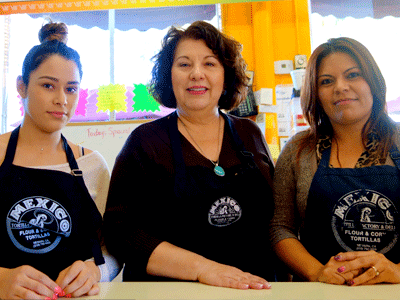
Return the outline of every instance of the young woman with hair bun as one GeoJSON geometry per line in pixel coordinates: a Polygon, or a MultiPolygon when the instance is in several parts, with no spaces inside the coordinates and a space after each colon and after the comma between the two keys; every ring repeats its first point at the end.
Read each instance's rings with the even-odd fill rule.
{"type": "Polygon", "coordinates": [[[17,89],[22,99],[25,114],[21,125],[11,132],[0,135],[0,189],[2,197],[0,208],[4,224],[0,229],[0,238],[2,242],[2,255],[0,259],[0,299],[40,299],[68,295],[75,297],[85,295],[94,295],[99,292],[98,281],[111,279],[108,274],[111,257],[103,254],[100,246],[102,217],[104,211],[109,182],[109,171],[104,159],[98,152],[85,149],[66,140],[61,132],[74,114],[78,101],[82,70],[79,54],[73,49],[66,45],[68,31],[66,24],[50,22],[42,27],[39,33],[40,44],[32,48],[24,59],[22,75],[17,77],[17,89]],[[104,256],[109,263],[105,264],[104,256]]]}

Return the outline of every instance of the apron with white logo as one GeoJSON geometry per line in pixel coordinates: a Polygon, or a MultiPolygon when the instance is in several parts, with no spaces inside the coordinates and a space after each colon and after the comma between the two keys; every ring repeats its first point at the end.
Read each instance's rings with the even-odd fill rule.
{"type": "Polygon", "coordinates": [[[300,238],[302,243],[309,252],[323,264],[327,263],[330,258],[340,252],[373,250],[383,254],[394,263],[400,263],[399,229],[400,187],[400,154],[395,146],[390,150],[390,155],[396,166],[383,165],[360,168],[329,168],[330,148],[324,151],[310,188],[307,204],[304,230],[300,231],[300,238]]]}
{"type": "Polygon", "coordinates": [[[275,280],[274,264],[268,240],[268,224],[273,215],[274,206],[271,188],[253,159],[253,154],[246,150],[231,121],[226,115],[222,114],[227,124],[226,128],[234,142],[234,148],[241,163],[225,170],[225,176],[217,176],[212,168],[203,166],[186,166],[182,153],[181,138],[177,125],[177,116],[175,112],[168,120],[168,125],[174,159],[175,177],[175,196],[171,201],[173,206],[179,208],[175,216],[168,219],[163,229],[163,235],[166,241],[220,263],[230,265],[259,276],[271,281],[275,280]]]}
{"type": "Polygon", "coordinates": [[[0,212],[4,223],[0,230],[0,234],[2,254],[0,258],[0,267],[13,268],[23,265],[29,265],[46,274],[54,280],[58,277],[58,273],[77,260],[85,260],[94,256],[96,264],[104,263],[99,242],[99,236],[102,218],[84,183],[82,176],[71,149],[62,135],[63,144],[71,170],[71,174],[59,171],[37,169],[18,166],[12,164],[15,154],[19,131],[19,127],[12,132],[4,161],[0,168],[0,212]]]}

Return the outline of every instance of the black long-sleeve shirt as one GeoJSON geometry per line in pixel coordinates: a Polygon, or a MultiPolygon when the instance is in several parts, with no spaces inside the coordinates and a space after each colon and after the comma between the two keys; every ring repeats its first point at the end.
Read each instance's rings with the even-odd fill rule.
{"type": "MultiPolygon", "coordinates": [[[[140,126],[132,132],[118,156],[112,173],[109,194],[105,216],[105,239],[108,250],[119,260],[125,263],[124,281],[147,281],[155,279],[146,274],[146,267],[150,256],[154,249],[164,240],[182,248],[180,240],[170,241],[168,231],[172,223],[176,224],[176,220],[180,218],[190,223],[190,209],[198,210],[202,206],[184,205],[175,201],[174,187],[175,173],[171,143],[166,124],[171,115],[140,126]]],[[[263,176],[271,188],[273,173],[273,165],[267,145],[261,131],[255,123],[249,120],[232,116],[228,116],[244,145],[246,150],[254,154],[254,159],[263,176]]],[[[219,164],[226,170],[241,163],[233,146],[234,142],[232,138],[228,133],[228,126],[226,121],[219,164]]],[[[213,168],[212,163],[195,149],[186,138],[180,135],[185,166],[202,166],[213,168]]],[[[260,235],[260,241],[252,241],[247,247],[261,247],[266,251],[260,251],[266,254],[269,250],[269,246],[266,236],[260,235]]],[[[248,199],[254,202],[255,206],[262,201],[273,201],[263,198],[263,187],[257,186],[243,186],[243,189],[258,190],[259,199],[248,199]]],[[[200,233],[191,231],[192,225],[184,223],[182,227],[182,240],[188,235],[196,235],[200,233]]],[[[260,228],[254,228],[255,231],[268,232],[268,219],[260,221],[260,228]]],[[[253,269],[244,262],[235,266],[249,272],[253,269]]],[[[222,251],[235,251],[235,249],[214,249],[206,253],[222,251]]],[[[203,255],[202,249],[188,249],[203,255]]],[[[237,261],[251,259],[241,257],[239,252],[237,261]]],[[[260,264],[269,259],[260,256],[260,264]]],[[[238,236],[248,233],[238,231],[238,236]]],[[[204,245],[204,247],[212,248],[212,245],[204,245]]],[[[245,242],[238,239],[238,244],[245,242]]],[[[254,274],[260,276],[264,274],[254,274]]]]}

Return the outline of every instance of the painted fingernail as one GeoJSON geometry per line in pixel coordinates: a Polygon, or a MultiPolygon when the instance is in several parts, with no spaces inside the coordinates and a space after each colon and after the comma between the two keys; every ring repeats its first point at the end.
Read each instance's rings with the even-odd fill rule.
{"type": "Polygon", "coordinates": [[[341,255],[337,255],[333,258],[337,261],[341,259],[341,255]]]}
{"type": "Polygon", "coordinates": [[[347,285],[350,286],[354,285],[354,281],[352,280],[350,281],[349,282],[348,280],[347,285]]]}
{"type": "Polygon", "coordinates": [[[61,290],[61,292],[59,294],[60,297],[64,297],[66,294],[64,290],[61,290]]]}
{"type": "Polygon", "coordinates": [[[58,298],[58,294],[54,293],[51,299],[53,300],[57,300],[58,298]]]}
{"type": "Polygon", "coordinates": [[[67,298],[71,298],[73,296],[70,294],[66,294],[65,297],[67,298]]]}
{"type": "Polygon", "coordinates": [[[340,273],[344,272],[345,271],[345,267],[343,266],[339,268],[336,270],[340,273]]]}
{"type": "Polygon", "coordinates": [[[53,300],[49,297],[45,297],[45,300],[53,300]]]}
{"type": "Polygon", "coordinates": [[[62,291],[61,287],[57,286],[56,286],[54,290],[54,293],[58,295],[60,295],[60,294],[62,291]]]}

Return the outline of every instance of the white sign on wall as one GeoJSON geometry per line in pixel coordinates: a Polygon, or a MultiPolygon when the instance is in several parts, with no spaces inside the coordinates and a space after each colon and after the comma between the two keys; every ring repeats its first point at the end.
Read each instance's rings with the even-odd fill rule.
{"type": "Polygon", "coordinates": [[[70,124],[63,129],[63,135],[70,141],[75,144],[77,144],[94,151],[97,150],[105,159],[111,172],[114,165],[116,157],[120,151],[131,132],[137,127],[147,121],[134,121],[128,122],[103,122],[89,123],[70,124]]]}

